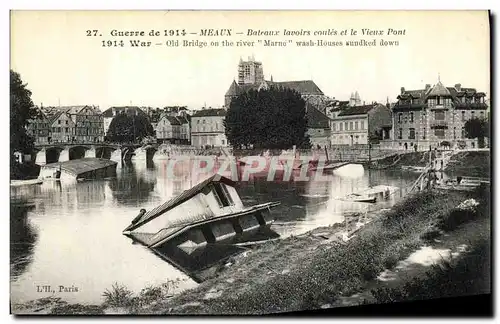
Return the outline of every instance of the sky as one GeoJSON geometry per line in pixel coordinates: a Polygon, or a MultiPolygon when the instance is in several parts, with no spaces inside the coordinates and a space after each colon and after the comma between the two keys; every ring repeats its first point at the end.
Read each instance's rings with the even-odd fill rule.
{"type": "Polygon", "coordinates": [[[203,11],[12,11],[11,16],[11,68],[19,73],[32,92],[34,104],[47,106],[68,105],[97,105],[103,110],[111,106],[131,105],[160,107],[180,104],[196,110],[203,106],[218,107],[224,105],[224,95],[233,80],[237,78],[238,60],[252,56],[263,64],[265,78],[276,81],[313,80],[325,94],[340,100],[348,100],[352,92],[358,91],[363,101],[394,102],[402,86],[409,90],[424,88],[426,84],[435,84],[440,79],[447,87],[459,83],[464,87],[473,87],[490,95],[490,75],[489,25],[487,11],[279,11],[257,12],[234,11],[230,12],[203,11]],[[129,40],[142,40],[157,43],[175,39],[182,40],[217,41],[255,41],[255,46],[209,47],[178,47],[156,46],[135,48],[128,46],[129,40]],[[376,47],[297,47],[294,42],[302,40],[353,41],[363,39],[378,42],[376,47]],[[313,31],[337,30],[337,36],[283,36],[284,29],[291,31],[313,31]],[[232,29],[232,36],[209,37],[189,34],[205,28],[232,29]],[[171,37],[149,37],[148,33],[152,30],[186,30],[187,36],[171,37]],[[404,35],[362,36],[360,30],[365,28],[375,30],[404,30],[404,35]],[[111,30],[126,31],[144,31],[147,35],[136,37],[112,37],[111,30]],[[248,29],[280,31],[280,36],[247,36],[248,29]],[[285,47],[274,47],[257,44],[259,40],[286,41],[285,47]],[[124,40],[126,47],[102,47],[102,41],[124,40]],[[399,46],[380,46],[380,39],[399,42],[399,46]],[[358,30],[358,35],[340,35],[341,30],[358,30]],[[98,36],[86,36],[86,30],[98,30],[98,36]]]}

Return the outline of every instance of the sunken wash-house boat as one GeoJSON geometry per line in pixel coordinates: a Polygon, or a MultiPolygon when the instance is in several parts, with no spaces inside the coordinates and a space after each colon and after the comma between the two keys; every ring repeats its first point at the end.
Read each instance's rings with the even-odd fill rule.
{"type": "Polygon", "coordinates": [[[160,251],[165,247],[173,244],[187,254],[192,254],[194,251],[213,243],[219,243],[230,244],[236,242],[241,242],[242,237],[247,237],[264,229],[268,229],[273,221],[270,214],[270,208],[278,206],[280,202],[271,202],[248,207],[244,206],[235,188],[235,182],[218,174],[216,174],[154,209],[139,215],[132,222],[123,232],[123,234],[152,249],[156,252],[160,251]]]}

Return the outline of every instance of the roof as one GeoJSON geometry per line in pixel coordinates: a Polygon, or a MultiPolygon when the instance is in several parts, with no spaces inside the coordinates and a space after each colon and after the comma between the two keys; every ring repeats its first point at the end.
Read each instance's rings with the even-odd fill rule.
{"type": "Polygon", "coordinates": [[[349,101],[334,101],[327,106],[327,110],[329,109],[330,112],[339,111],[348,108],[349,104],[349,101]]]}
{"type": "Polygon", "coordinates": [[[92,171],[98,169],[108,167],[113,165],[117,165],[117,162],[112,161],[107,159],[95,158],[82,158],[84,159],[68,160],[70,161],[52,163],[48,164],[42,167],[55,168],[59,167],[63,170],[71,173],[77,175],[92,171]]]}
{"type": "Polygon", "coordinates": [[[273,85],[281,86],[287,88],[289,88],[295,90],[301,94],[304,95],[304,94],[317,95],[323,95],[323,93],[319,87],[311,80],[303,80],[301,81],[294,81],[276,82],[272,82],[273,85]]]}
{"type": "Polygon", "coordinates": [[[371,105],[366,105],[349,107],[344,110],[341,112],[340,112],[338,116],[360,115],[366,114],[372,109],[379,104],[369,104],[371,105]]]}
{"type": "Polygon", "coordinates": [[[171,125],[181,125],[180,121],[175,117],[173,116],[164,116],[164,118],[165,118],[169,121],[171,125]]]}
{"type": "Polygon", "coordinates": [[[451,94],[449,90],[439,81],[430,91],[427,95],[428,96],[451,96],[451,94]]]}
{"type": "Polygon", "coordinates": [[[225,116],[226,114],[226,110],[224,109],[201,109],[203,110],[199,110],[195,111],[192,117],[200,117],[219,116],[225,116]]]}
{"type": "Polygon", "coordinates": [[[216,182],[221,182],[231,186],[235,186],[235,182],[218,174],[216,174],[203,181],[191,188],[182,192],[181,194],[161,205],[145,213],[137,223],[129,225],[124,231],[131,231],[160,216],[166,212],[176,207],[200,193],[204,191],[209,184],[216,182]]]}
{"type": "Polygon", "coordinates": [[[309,104],[307,104],[308,108],[307,109],[307,124],[308,128],[329,128],[329,118],[324,114],[309,104]]]}
{"type": "Polygon", "coordinates": [[[226,93],[226,96],[235,96],[247,91],[254,90],[258,90],[263,83],[271,87],[281,87],[290,89],[294,90],[298,92],[302,95],[324,95],[320,88],[316,85],[314,81],[310,80],[292,81],[277,82],[271,81],[264,81],[260,83],[238,85],[234,80],[226,93]]]}
{"type": "Polygon", "coordinates": [[[107,109],[102,113],[103,117],[107,117],[107,118],[115,116],[113,115],[113,111],[117,111],[118,113],[125,112],[137,112],[137,113],[146,115],[146,113],[140,108],[136,106],[119,106],[115,107],[111,107],[107,109]]]}

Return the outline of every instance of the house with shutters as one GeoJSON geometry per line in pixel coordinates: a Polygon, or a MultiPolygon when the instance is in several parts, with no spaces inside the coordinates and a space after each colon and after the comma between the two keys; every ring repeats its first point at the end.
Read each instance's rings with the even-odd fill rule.
{"type": "Polygon", "coordinates": [[[194,147],[228,147],[228,142],[225,133],[224,121],[226,114],[226,109],[216,109],[208,108],[195,111],[191,118],[191,142],[194,147]]]}
{"type": "Polygon", "coordinates": [[[347,105],[337,107],[340,109],[334,111],[335,115],[331,122],[331,143],[333,146],[338,145],[349,145],[347,146],[374,144],[381,140],[390,139],[391,119],[391,111],[387,106],[377,103],[358,106],[351,106],[347,105]]]}
{"type": "Polygon", "coordinates": [[[157,141],[160,143],[179,144],[190,144],[190,127],[188,118],[185,116],[172,116],[167,114],[163,114],[156,125],[155,129],[157,141]]]}
{"type": "Polygon", "coordinates": [[[426,150],[440,146],[444,142],[449,143],[452,147],[456,145],[463,148],[477,148],[477,139],[467,139],[464,126],[467,121],[474,118],[487,118],[487,105],[484,92],[480,92],[473,88],[465,88],[458,84],[453,87],[445,87],[440,80],[433,87],[428,83],[424,89],[414,90],[407,90],[403,87],[393,108],[393,114],[394,148],[404,150],[426,150]]]}

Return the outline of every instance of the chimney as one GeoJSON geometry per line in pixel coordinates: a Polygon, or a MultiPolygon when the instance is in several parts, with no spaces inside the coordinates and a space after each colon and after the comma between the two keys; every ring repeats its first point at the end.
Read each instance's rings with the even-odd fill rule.
{"type": "Polygon", "coordinates": [[[458,92],[462,91],[461,90],[461,84],[459,83],[454,85],[456,86],[455,87],[458,92]]]}
{"type": "Polygon", "coordinates": [[[425,91],[428,91],[431,87],[431,85],[430,84],[426,84],[425,87],[425,91]]]}
{"type": "Polygon", "coordinates": [[[405,88],[403,87],[401,87],[401,93],[402,95],[405,91],[405,88]]]}

